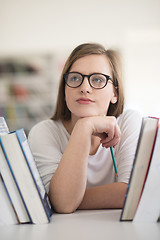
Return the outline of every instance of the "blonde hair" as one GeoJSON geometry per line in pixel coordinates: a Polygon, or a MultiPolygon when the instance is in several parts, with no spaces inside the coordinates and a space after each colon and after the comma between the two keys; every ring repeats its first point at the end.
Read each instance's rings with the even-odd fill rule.
{"type": "Polygon", "coordinates": [[[86,43],[78,46],[72,51],[65,64],[62,72],[61,75],[58,94],[56,106],[54,116],[50,119],[55,120],[70,120],[71,118],[71,113],[66,104],[65,99],[65,82],[63,78],[64,74],[70,71],[70,69],[75,61],[85,56],[93,54],[104,55],[106,55],[110,65],[112,73],[112,78],[114,83],[114,87],[117,94],[117,102],[114,104],[110,103],[110,104],[107,115],[109,116],[113,116],[117,117],[123,112],[124,102],[124,96],[122,83],[121,68],[121,64],[119,55],[117,51],[109,49],[107,51],[102,45],[95,43],[86,43]]]}

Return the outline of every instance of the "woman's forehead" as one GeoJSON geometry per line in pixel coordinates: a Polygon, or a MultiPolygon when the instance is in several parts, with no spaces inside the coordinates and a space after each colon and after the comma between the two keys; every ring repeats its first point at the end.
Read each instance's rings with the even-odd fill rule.
{"type": "Polygon", "coordinates": [[[102,54],[91,54],[93,55],[88,55],[80,58],[76,60],[73,64],[70,69],[70,71],[75,71],[80,72],[84,74],[90,74],[94,72],[97,72],[106,74],[111,76],[112,73],[109,61],[106,55],[102,54]]]}

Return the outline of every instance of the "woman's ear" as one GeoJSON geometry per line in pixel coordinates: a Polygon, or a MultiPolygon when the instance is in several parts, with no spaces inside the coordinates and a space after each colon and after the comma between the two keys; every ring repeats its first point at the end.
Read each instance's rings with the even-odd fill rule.
{"type": "Polygon", "coordinates": [[[117,102],[117,97],[114,97],[111,99],[111,103],[114,104],[117,102]]]}
{"type": "Polygon", "coordinates": [[[111,99],[111,103],[114,104],[117,102],[118,98],[116,90],[115,90],[113,94],[113,97],[111,99]]]}

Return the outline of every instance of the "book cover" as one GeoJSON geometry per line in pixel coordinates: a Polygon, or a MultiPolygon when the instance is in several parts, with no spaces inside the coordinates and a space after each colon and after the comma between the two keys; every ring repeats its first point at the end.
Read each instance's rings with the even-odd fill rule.
{"type": "MultiPolygon", "coordinates": [[[[16,131],[13,132],[2,136],[1,137],[1,143],[6,156],[7,162],[14,177],[14,179],[24,200],[26,206],[28,210],[31,220],[32,223],[48,223],[50,219],[45,208],[41,197],[40,196],[39,189],[37,188],[37,184],[35,184],[36,180],[33,176],[33,171],[31,174],[31,171],[28,165],[29,159],[27,163],[24,153],[24,151],[28,151],[28,148],[24,148],[25,144],[24,143],[23,148],[23,152],[21,146],[19,143],[20,140],[18,140],[16,131]]],[[[29,157],[28,153],[27,155],[27,159],[29,157]]],[[[32,155],[31,152],[30,155],[32,155]]]]}
{"type": "Polygon", "coordinates": [[[18,221],[14,207],[12,204],[12,202],[8,193],[3,178],[0,173],[0,225],[4,225],[17,224],[18,222],[18,221]]]}
{"type": "Polygon", "coordinates": [[[150,165],[146,180],[144,186],[143,192],[134,217],[133,222],[157,222],[160,214],[160,186],[159,188],[160,180],[160,129],[159,127],[155,143],[155,145],[150,165]]]}
{"type": "Polygon", "coordinates": [[[152,155],[153,150],[157,132],[159,119],[158,118],[146,117],[147,118],[143,118],[141,129],[135,155],[135,157],[132,168],[131,173],[130,179],[128,184],[123,207],[121,212],[120,221],[132,221],[134,217],[139,201],[143,188],[146,176],[147,176],[148,169],[152,155]]]}
{"type": "Polygon", "coordinates": [[[40,176],[34,159],[28,142],[26,135],[24,131],[24,129],[18,129],[20,130],[16,130],[16,134],[19,142],[24,154],[26,160],[31,173],[38,191],[40,197],[46,212],[48,216],[49,219],[52,214],[52,210],[50,202],[47,194],[40,176]]]}
{"type": "Polygon", "coordinates": [[[2,148],[1,143],[1,136],[0,139],[0,171],[3,178],[8,192],[16,212],[19,219],[19,223],[31,222],[30,221],[27,211],[21,193],[17,186],[11,171],[7,163],[7,160],[2,148]]]}

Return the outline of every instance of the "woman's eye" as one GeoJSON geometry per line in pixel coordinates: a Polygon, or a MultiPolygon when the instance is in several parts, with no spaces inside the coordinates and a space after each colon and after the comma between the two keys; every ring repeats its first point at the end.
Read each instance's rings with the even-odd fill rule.
{"type": "Polygon", "coordinates": [[[92,79],[93,82],[101,82],[105,81],[101,78],[95,77],[97,78],[92,79]]]}
{"type": "Polygon", "coordinates": [[[98,78],[96,78],[95,81],[100,82],[102,82],[102,79],[98,78]]]}
{"type": "Polygon", "coordinates": [[[71,81],[75,82],[80,80],[77,76],[73,76],[70,78],[70,82],[71,81]]]}
{"type": "Polygon", "coordinates": [[[78,81],[79,79],[79,78],[75,76],[75,78],[74,76],[72,80],[74,81],[78,81]]]}

